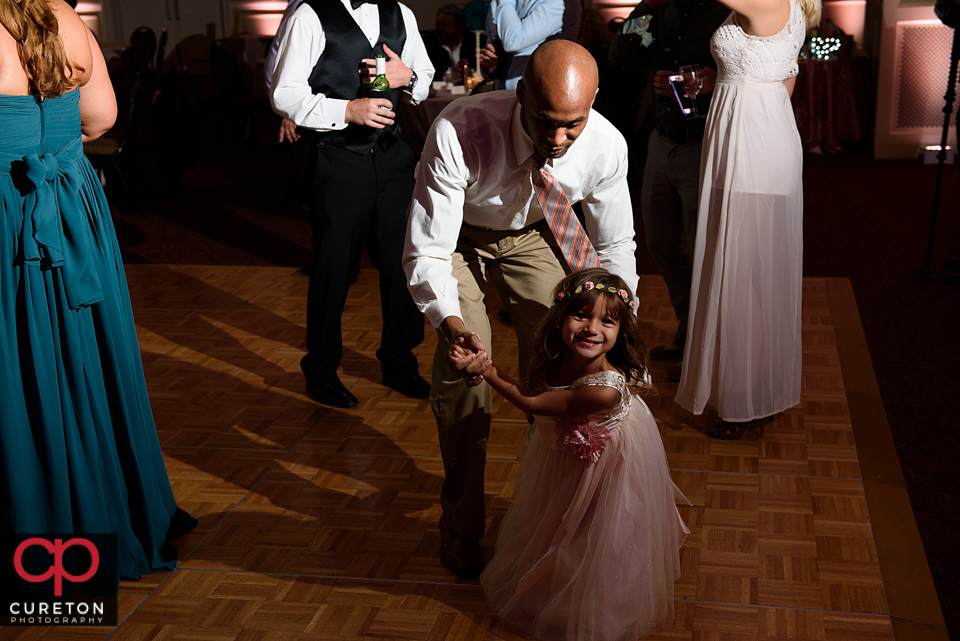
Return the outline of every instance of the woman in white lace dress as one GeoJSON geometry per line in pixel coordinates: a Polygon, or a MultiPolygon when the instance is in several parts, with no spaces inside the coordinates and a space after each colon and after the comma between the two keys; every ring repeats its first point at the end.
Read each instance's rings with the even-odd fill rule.
{"type": "Polygon", "coordinates": [[[708,403],[716,408],[723,422],[707,433],[715,438],[736,439],[765,419],[800,402],[801,360],[802,219],[802,148],[789,98],[798,72],[797,57],[808,27],[820,23],[820,0],[720,0],[734,11],[713,35],[710,48],[718,64],[718,77],[707,121],[701,159],[701,185],[688,336],[677,402],[687,410],[700,415],[708,403]]]}

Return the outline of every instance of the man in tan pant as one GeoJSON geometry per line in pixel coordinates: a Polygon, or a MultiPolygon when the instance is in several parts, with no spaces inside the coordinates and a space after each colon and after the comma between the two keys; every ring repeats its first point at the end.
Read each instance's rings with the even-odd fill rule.
{"type": "Polygon", "coordinates": [[[534,329],[551,305],[552,289],[565,273],[563,260],[532,188],[534,154],[546,159],[545,171],[556,179],[570,203],[582,203],[585,228],[598,253],[602,266],[622,276],[633,289],[637,286],[633,216],[627,184],[627,149],[625,140],[609,122],[590,108],[597,91],[597,66],[588,52],[577,44],[561,40],[545,43],[532,55],[517,90],[486,93],[456,101],[441,114],[429,131],[417,172],[404,253],[404,265],[413,299],[438,331],[430,398],[437,419],[446,478],[441,493],[441,563],[460,576],[477,576],[484,566],[479,543],[485,531],[483,476],[491,410],[491,391],[486,384],[467,383],[448,356],[453,344],[478,352],[493,343],[483,295],[489,280],[505,303],[518,333],[521,378],[526,372],[534,329]]]}

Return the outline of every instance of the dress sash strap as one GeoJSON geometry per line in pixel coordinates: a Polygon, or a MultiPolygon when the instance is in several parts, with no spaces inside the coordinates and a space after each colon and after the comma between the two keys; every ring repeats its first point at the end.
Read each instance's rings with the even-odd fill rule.
{"type": "Polygon", "coordinates": [[[782,81],[768,81],[741,75],[726,75],[722,74],[716,79],[716,84],[721,84],[742,85],[775,90],[786,89],[782,81]]]}

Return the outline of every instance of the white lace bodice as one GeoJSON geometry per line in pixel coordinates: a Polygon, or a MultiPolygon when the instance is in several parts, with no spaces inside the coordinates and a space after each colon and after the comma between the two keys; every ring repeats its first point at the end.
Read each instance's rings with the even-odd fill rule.
{"type": "Polygon", "coordinates": [[[802,8],[797,0],[791,0],[791,13],[786,25],[778,34],[768,37],[757,37],[746,34],[737,23],[737,13],[733,12],[714,34],[711,40],[711,52],[718,65],[718,76],[742,76],[768,82],[781,82],[797,75],[798,71],[797,57],[806,37],[806,19],[802,8]]]}

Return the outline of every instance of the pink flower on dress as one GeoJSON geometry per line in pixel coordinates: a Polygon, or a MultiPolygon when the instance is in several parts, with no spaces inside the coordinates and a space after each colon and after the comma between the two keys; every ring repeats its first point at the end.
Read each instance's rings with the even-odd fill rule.
{"type": "Polygon", "coordinates": [[[588,291],[594,289],[594,283],[589,281],[583,284],[584,289],[588,291]]]}
{"type": "Polygon", "coordinates": [[[599,425],[593,420],[586,423],[572,423],[558,420],[555,428],[558,435],[558,444],[569,453],[580,460],[597,463],[611,437],[611,431],[599,425]]]}

